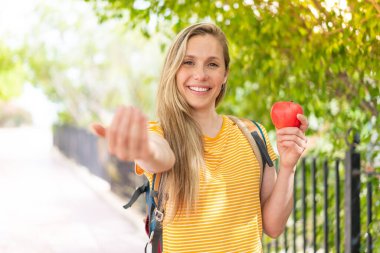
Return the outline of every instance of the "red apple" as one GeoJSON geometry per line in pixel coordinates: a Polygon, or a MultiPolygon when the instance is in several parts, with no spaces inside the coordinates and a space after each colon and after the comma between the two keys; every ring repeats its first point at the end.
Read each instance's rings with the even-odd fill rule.
{"type": "Polygon", "coordinates": [[[301,106],[299,104],[295,103],[292,101],[282,101],[274,103],[271,109],[271,118],[273,123],[277,129],[278,129],[286,127],[300,127],[300,122],[297,118],[297,114],[303,114],[303,110],[301,106]]]}

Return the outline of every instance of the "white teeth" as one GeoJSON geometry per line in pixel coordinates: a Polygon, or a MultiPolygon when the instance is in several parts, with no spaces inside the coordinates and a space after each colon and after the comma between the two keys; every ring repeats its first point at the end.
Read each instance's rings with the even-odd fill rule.
{"type": "Polygon", "coordinates": [[[195,87],[189,87],[191,90],[200,92],[204,92],[209,90],[210,88],[195,87]]]}

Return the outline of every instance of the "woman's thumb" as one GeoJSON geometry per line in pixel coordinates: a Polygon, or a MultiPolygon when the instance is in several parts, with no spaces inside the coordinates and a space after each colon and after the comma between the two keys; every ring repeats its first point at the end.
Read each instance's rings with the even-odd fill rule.
{"type": "Polygon", "coordinates": [[[102,124],[97,123],[93,123],[92,125],[91,123],[91,128],[94,133],[95,134],[101,137],[106,137],[106,128],[101,125],[102,124]]]}

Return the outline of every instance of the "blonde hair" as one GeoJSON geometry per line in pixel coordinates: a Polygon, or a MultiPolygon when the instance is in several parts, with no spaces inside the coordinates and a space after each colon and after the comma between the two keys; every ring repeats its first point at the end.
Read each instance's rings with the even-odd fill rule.
{"type": "MultiPolygon", "coordinates": [[[[164,135],[175,155],[176,161],[172,169],[162,174],[160,193],[163,200],[161,208],[165,208],[165,216],[164,223],[172,222],[176,214],[184,210],[188,213],[195,205],[198,196],[199,188],[199,184],[200,170],[205,168],[203,138],[202,133],[198,124],[193,118],[191,114],[191,108],[179,91],[176,82],[176,75],[178,70],[181,65],[185,55],[188,41],[191,37],[199,35],[212,35],[222,44],[226,74],[229,67],[229,56],[227,40],[222,30],[213,24],[207,23],[199,23],[186,28],[179,33],[168,51],[164,64],[158,89],[157,100],[157,113],[164,135]]],[[[221,91],[216,100],[215,107],[219,104],[226,92],[226,82],[222,87],[221,91]]]]}

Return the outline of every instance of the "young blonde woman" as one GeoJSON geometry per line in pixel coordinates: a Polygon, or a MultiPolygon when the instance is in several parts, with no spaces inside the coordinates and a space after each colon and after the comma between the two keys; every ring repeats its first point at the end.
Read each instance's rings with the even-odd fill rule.
{"type": "MultiPolygon", "coordinates": [[[[167,55],[158,89],[157,102],[157,111],[158,121],[147,122],[146,116],[136,108],[123,106],[118,109],[110,126],[106,128],[98,124],[94,125],[95,132],[106,138],[110,153],[123,160],[134,160],[136,164],[136,174],[143,174],[151,181],[153,173],[162,173],[160,194],[165,200],[163,206],[165,213],[163,224],[163,252],[262,252],[262,231],[273,238],[279,236],[282,232],[293,207],[293,183],[296,164],[306,147],[307,141],[305,133],[309,123],[303,114],[297,116],[301,123],[301,128],[284,128],[277,131],[277,146],[280,158],[278,176],[274,168],[266,165],[261,191],[259,164],[246,138],[237,126],[227,116],[218,114],[215,109],[225,94],[229,70],[229,55],[227,43],[224,33],[214,24],[202,23],[185,28],[176,38],[167,55]]],[[[277,159],[268,139],[266,140],[271,159],[277,159]]],[[[266,139],[267,135],[263,127],[266,139]]]]}

